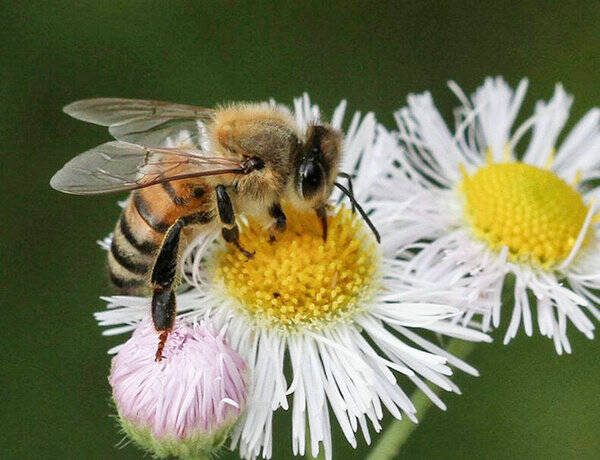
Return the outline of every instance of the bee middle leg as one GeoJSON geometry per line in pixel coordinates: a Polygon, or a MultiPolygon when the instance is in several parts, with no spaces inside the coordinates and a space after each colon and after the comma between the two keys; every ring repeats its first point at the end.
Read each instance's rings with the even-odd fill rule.
{"type": "Polygon", "coordinates": [[[231,243],[249,259],[253,258],[255,252],[251,252],[242,247],[239,241],[239,229],[235,221],[235,214],[231,200],[225,186],[219,184],[215,189],[217,201],[217,206],[220,219],[223,225],[222,231],[222,235],[226,242],[231,243]]]}

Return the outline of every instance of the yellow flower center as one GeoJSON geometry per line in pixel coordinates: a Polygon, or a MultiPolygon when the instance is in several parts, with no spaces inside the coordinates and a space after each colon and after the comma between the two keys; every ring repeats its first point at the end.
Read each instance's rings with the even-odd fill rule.
{"type": "MultiPolygon", "coordinates": [[[[498,250],[506,246],[511,260],[518,262],[528,262],[546,269],[553,267],[568,257],[580,233],[588,211],[581,194],[551,171],[516,162],[485,165],[478,170],[471,176],[465,175],[458,188],[465,197],[465,210],[466,218],[477,237],[485,241],[493,248],[498,250]]],[[[587,243],[589,234],[583,244],[587,243]]]]}
{"type": "Polygon", "coordinates": [[[261,324],[288,330],[302,328],[320,328],[339,320],[343,320],[364,309],[377,286],[379,257],[374,239],[365,227],[360,217],[342,208],[334,215],[328,217],[328,240],[323,242],[321,225],[314,213],[301,213],[297,211],[287,210],[287,230],[277,235],[274,242],[269,242],[269,234],[260,223],[251,221],[241,229],[240,245],[256,253],[251,260],[229,245],[219,248],[213,260],[213,282],[218,283],[239,308],[261,324]]]}

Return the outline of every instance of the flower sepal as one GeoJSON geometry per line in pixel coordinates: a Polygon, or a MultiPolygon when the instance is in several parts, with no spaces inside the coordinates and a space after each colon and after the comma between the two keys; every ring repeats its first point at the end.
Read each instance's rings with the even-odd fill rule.
{"type": "Polygon", "coordinates": [[[109,381],[113,390],[113,399],[123,431],[134,443],[157,458],[209,459],[219,451],[246,405],[247,391],[246,365],[243,359],[229,346],[223,333],[216,330],[211,323],[190,323],[179,320],[167,338],[163,352],[164,359],[155,362],[155,351],[160,336],[149,319],[141,322],[128,341],[121,346],[113,360],[109,381]]]}
{"type": "Polygon", "coordinates": [[[176,435],[167,433],[160,436],[154,436],[151,426],[120,416],[119,423],[125,435],[139,447],[157,458],[166,458],[173,457],[192,460],[208,460],[215,457],[220,451],[238,417],[231,417],[229,423],[225,422],[221,427],[211,432],[205,432],[200,429],[190,433],[184,438],[180,438],[176,435]]]}

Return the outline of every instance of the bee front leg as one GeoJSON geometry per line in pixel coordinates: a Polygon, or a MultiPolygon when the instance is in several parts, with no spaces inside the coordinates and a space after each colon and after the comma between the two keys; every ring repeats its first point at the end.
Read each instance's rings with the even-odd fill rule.
{"type": "Polygon", "coordinates": [[[253,258],[254,252],[248,251],[242,247],[239,241],[239,229],[235,222],[235,215],[229,194],[227,192],[226,187],[222,185],[218,185],[215,189],[217,201],[217,205],[220,219],[223,225],[222,231],[222,235],[226,242],[231,243],[249,259],[253,258]]]}
{"type": "MultiPolygon", "coordinates": [[[[272,205],[269,209],[269,215],[274,219],[270,228],[279,233],[285,231],[287,218],[280,205],[281,204],[277,202],[272,205]]],[[[275,235],[272,231],[270,234],[270,241],[271,243],[275,241],[275,235]]]]}
{"type": "Polygon", "coordinates": [[[181,217],[168,229],[162,243],[152,271],[151,280],[153,289],[152,308],[152,317],[155,328],[160,334],[155,360],[159,362],[163,358],[162,354],[169,332],[173,329],[176,313],[176,302],[174,293],[172,288],[176,276],[178,251],[181,231],[185,224],[185,220],[181,217]]]}

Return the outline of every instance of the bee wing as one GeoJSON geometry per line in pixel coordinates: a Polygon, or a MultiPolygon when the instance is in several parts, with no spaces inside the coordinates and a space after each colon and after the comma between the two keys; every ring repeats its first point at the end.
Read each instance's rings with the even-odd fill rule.
{"type": "Polygon", "coordinates": [[[113,141],[98,146],[79,155],[68,162],[52,177],[50,184],[54,189],[68,193],[81,195],[106,193],[137,189],[169,181],[221,174],[245,174],[241,160],[207,156],[207,152],[191,149],[165,148],[155,148],[117,141],[113,141]]]}
{"type": "Polygon", "coordinates": [[[63,107],[64,112],[73,117],[80,120],[108,127],[111,134],[117,140],[154,147],[170,147],[168,139],[174,139],[178,145],[201,146],[206,136],[205,122],[210,121],[216,111],[212,109],[160,101],[113,98],[96,98],[77,101],[63,107]]]}

